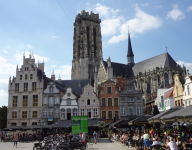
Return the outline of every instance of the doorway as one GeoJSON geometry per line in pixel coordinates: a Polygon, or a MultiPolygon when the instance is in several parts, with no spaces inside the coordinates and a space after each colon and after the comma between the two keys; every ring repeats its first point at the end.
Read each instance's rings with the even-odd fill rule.
{"type": "Polygon", "coordinates": [[[69,107],[67,110],[67,120],[71,120],[71,109],[69,107]]]}
{"type": "Polygon", "coordinates": [[[91,109],[87,109],[87,112],[88,118],[91,118],[91,109]]]}

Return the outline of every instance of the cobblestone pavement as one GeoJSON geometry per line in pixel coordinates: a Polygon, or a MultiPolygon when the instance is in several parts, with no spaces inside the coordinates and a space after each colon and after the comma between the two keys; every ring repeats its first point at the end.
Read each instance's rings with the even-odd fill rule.
{"type": "MultiPolygon", "coordinates": [[[[127,146],[123,146],[119,143],[116,142],[112,143],[108,141],[110,140],[106,139],[99,139],[97,144],[93,144],[91,147],[89,144],[87,150],[135,150],[132,148],[128,148],[127,146]]],[[[0,150],[14,150],[12,149],[21,150],[33,150],[33,147],[34,143],[18,143],[17,149],[16,147],[13,147],[13,142],[0,142],[0,150]]]]}

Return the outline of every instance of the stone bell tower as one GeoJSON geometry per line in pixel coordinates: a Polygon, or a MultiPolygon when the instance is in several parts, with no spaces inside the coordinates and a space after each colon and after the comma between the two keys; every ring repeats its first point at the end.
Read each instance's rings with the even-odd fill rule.
{"type": "Polygon", "coordinates": [[[71,79],[90,79],[92,84],[93,84],[94,80],[94,76],[95,68],[99,69],[100,62],[102,59],[102,51],[101,30],[101,26],[100,28],[101,19],[99,19],[99,14],[95,14],[91,12],[85,12],[84,10],[76,16],[76,17],[74,25],[73,48],[73,57],[72,64],[71,79]]]}

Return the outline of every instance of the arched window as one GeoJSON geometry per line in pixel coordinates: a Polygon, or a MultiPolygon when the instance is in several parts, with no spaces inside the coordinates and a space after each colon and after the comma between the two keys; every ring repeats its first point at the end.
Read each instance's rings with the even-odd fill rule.
{"type": "Polygon", "coordinates": [[[164,74],[165,87],[169,86],[169,77],[167,73],[164,74]]]}
{"type": "Polygon", "coordinates": [[[44,97],[43,100],[43,104],[47,104],[48,102],[47,101],[47,97],[44,97]]]}
{"type": "Polygon", "coordinates": [[[49,87],[49,92],[53,92],[54,91],[54,87],[52,86],[49,87]]]}
{"type": "Polygon", "coordinates": [[[90,99],[87,100],[87,105],[90,105],[90,99]]]}
{"type": "Polygon", "coordinates": [[[65,119],[65,109],[61,109],[61,120],[65,119]]]}
{"type": "Polygon", "coordinates": [[[152,85],[151,77],[148,78],[148,83],[147,88],[149,89],[147,89],[149,93],[151,93],[151,89],[152,85]]]}
{"type": "Polygon", "coordinates": [[[142,106],[137,106],[137,115],[142,115],[142,106]]]}
{"type": "Polygon", "coordinates": [[[77,116],[77,109],[75,107],[73,110],[73,116],[77,116]]]}
{"type": "Polygon", "coordinates": [[[172,79],[173,85],[175,83],[174,78],[175,73],[173,71],[172,75],[172,79]]]}
{"type": "Polygon", "coordinates": [[[71,113],[71,109],[69,107],[67,110],[67,113],[71,113]]]}
{"type": "Polygon", "coordinates": [[[54,97],[49,97],[49,106],[53,106],[54,104],[54,97]]]}
{"type": "Polygon", "coordinates": [[[129,110],[127,111],[129,111],[129,115],[132,116],[134,115],[134,106],[129,106],[129,110]]]}

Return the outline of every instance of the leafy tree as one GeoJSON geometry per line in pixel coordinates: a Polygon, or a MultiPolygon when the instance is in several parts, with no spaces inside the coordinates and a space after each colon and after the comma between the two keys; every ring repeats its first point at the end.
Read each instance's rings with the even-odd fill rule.
{"type": "Polygon", "coordinates": [[[0,129],[6,128],[7,126],[7,106],[2,106],[0,109],[0,129]]]}

